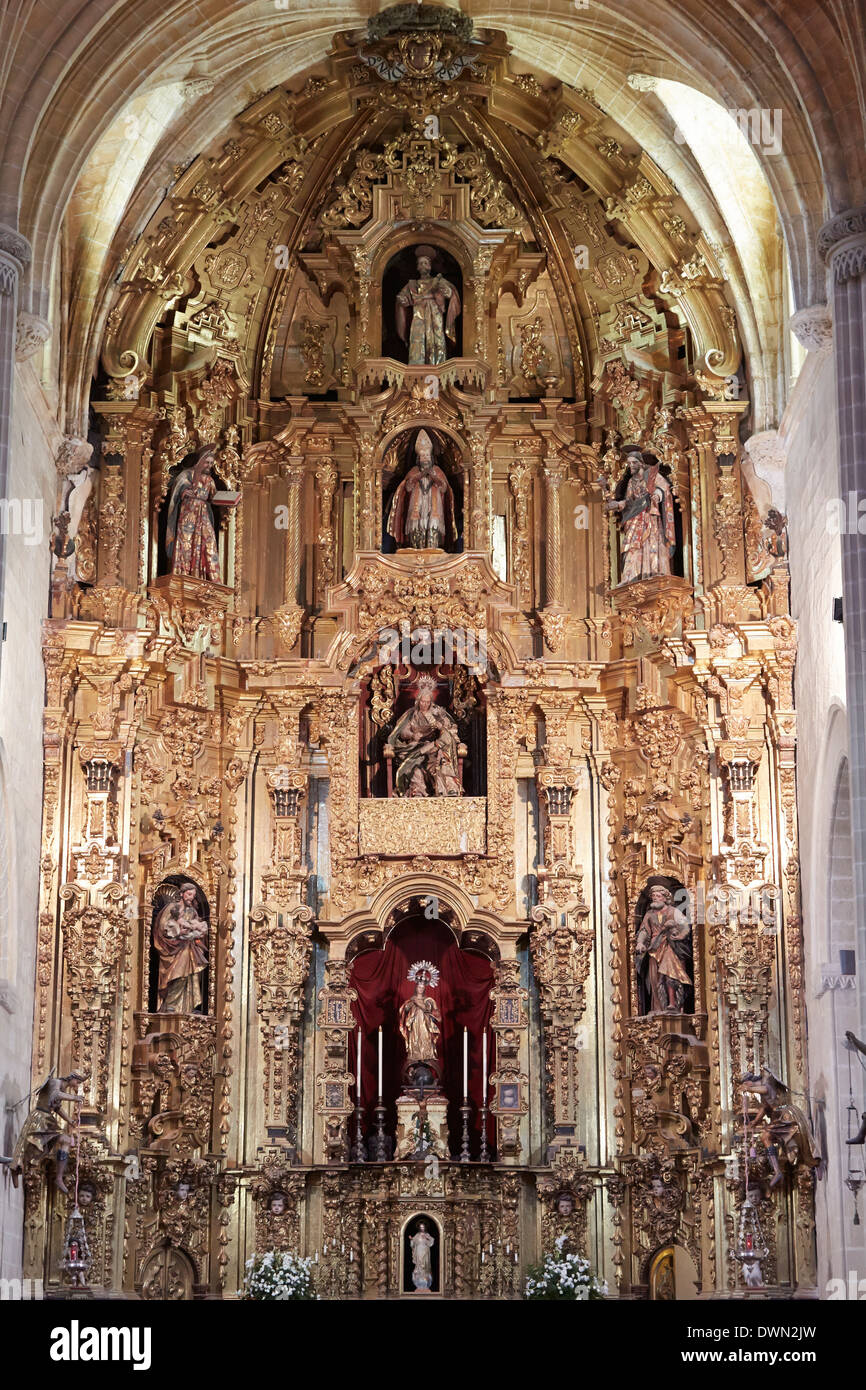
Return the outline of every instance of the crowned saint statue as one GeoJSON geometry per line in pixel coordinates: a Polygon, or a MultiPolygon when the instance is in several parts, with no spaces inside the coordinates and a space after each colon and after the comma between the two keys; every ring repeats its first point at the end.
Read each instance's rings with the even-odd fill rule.
{"type": "Polygon", "coordinates": [[[441,1016],[436,1001],[425,993],[427,986],[435,988],[439,981],[439,971],[429,960],[416,961],[410,968],[407,977],[415,986],[414,993],[401,1005],[399,1015],[399,1030],[407,1049],[406,1067],[419,1063],[433,1063],[438,1067],[438,1040],[440,1033],[441,1016]]]}
{"type": "Polygon", "coordinates": [[[433,441],[423,428],[414,441],[415,461],[395,491],[390,509],[387,530],[399,546],[417,549],[440,549],[456,537],[453,492],[443,470],[433,461],[433,441]]]}
{"type": "Polygon", "coordinates": [[[446,362],[446,338],[456,342],[455,324],[462,308],[457,288],[441,275],[431,273],[436,254],[435,248],[424,245],[415,248],[417,277],[409,281],[397,295],[395,314],[397,333],[404,342],[408,339],[409,350],[408,365],[438,365],[446,362]]]}

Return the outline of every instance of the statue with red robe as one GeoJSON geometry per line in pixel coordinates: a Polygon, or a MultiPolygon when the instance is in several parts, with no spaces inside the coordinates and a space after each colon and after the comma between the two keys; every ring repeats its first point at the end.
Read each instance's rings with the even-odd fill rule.
{"type": "Polygon", "coordinates": [[[399,546],[417,549],[443,549],[457,536],[454,521],[454,495],[444,472],[433,462],[433,443],[426,431],[421,429],[415,441],[415,463],[398,486],[391,504],[387,530],[399,546]]]}

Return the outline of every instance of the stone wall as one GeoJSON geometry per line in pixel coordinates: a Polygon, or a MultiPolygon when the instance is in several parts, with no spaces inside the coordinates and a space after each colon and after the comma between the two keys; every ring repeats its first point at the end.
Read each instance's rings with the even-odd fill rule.
{"type": "MultiPolygon", "coordinates": [[[[839,492],[833,355],[811,352],[788,404],[779,434],[785,451],[785,493],[790,535],[792,611],[799,624],[799,653],[796,671],[796,700],[798,716],[798,806],[800,830],[812,1117],[822,1150],[827,1156],[827,1169],[817,1187],[818,1289],[823,1296],[829,1278],[846,1278],[850,1268],[866,1277],[866,1226],[853,1226],[853,1202],[844,1184],[849,1152],[844,1144],[848,1095],[848,1055],[841,1043],[845,1030],[865,1031],[852,981],[841,976],[839,951],[854,948],[849,806],[845,804],[848,740],[845,683],[844,625],[833,620],[833,600],[842,595],[841,544],[827,520],[839,492]]],[[[855,1098],[863,1096],[865,1078],[855,1058],[853,1068],[855,1098]]],[[[866,968],[861,951],[857,974],[866,968]]]]}
{"type": "MultiPolygon", "coordinates": [[[[50,569],[48,539],[55,500],[55,452],[59,432],[32,361],[16,369],[8,497],[30,502],[33,510],[21,514],[28,534],[16,533],[16,511],[9,507],[4,615],[5,632],[0,669],[0,810],[5,836],[8,877],[0,902],[0,1150],[7,1155],[26,1114],[30,1081],[41,826],[42,766],[41,708],[44,700],[44,675],[41,651],[41,627],[47,612],[50,569]]],[[[0,1278],[15,1278],[21,1273],[22,1192],[13,1188],[7,1168],[0,1169],[0,1278]]]]}

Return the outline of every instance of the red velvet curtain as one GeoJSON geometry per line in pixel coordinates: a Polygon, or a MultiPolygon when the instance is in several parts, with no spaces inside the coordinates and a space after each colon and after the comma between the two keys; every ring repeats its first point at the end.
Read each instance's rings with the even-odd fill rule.
{"type": "MultiPolygon", "coordinates": [[[[437,987],[428,991],[437,1002],[442,1019],[440,1043],[443,1062],[442,1088],[449,1101],[448,1122],[452,1155],[459,1154],[462,1131],[461,1106],[463,1094],[463,1029],[469,1029],[470,1149],[476,1158],[480,1143],[480,1110],[482,1102],[482,1036],[488,1034],[488,1079],[494,1068],[491,991],[494,969],[486,957],[459,949],[451,932],[441,923],[418,916],[408,918],[393,930],[383,951],[364,952],[354,961],[351,980],[359,998],[351,1005],[362,1035],[362,1100],[366,1134],[374,1133],[373,1112],[377,1097],[378,1027],[383,1027],[383,1096],[386,1107],[386,1129],[393,1135],[396,1122],[396,1100],[401,1088],[401,1073],[405,1058],[405,1046],[398,1030],[399,1007],[413,993],[414,985],[407,978],[410,965],[419,960],[430,960],[441,972],[437,987]]],[[[356,1075],[357,1027],[351,1037],[349,1055],[351,1072],[356,1075]]],[[[493,1121],[489,1119],[488,1142],[492,1144],[494,1133],[493,1121]]]]}

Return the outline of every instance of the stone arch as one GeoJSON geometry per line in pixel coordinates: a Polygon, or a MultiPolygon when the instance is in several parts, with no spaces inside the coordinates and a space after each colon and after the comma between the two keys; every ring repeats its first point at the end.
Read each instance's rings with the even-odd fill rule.
{"type": "MultiPolygon", "coordinates": [[[[850,1057],[844,1046],[844,1033],[850,1029],[862,1037],[864,949],[854,896],[848,746],[847,710],[836,701],[829,710],[818,788],[817,834],[812,852],[812,899],[805,904],[806,950],[812,961],[814,1002],[810,1011],[811,1071],[811,1114],[827,1173],[816,1188],[816,1218],[819,1266],[819,1287],[831,1277],[846,1277],[847,1270],[863,1263],[863,1231],[851,1225],[850,1197],[843,1184],[851,1152],[847,1149],[850,1057]],[[844,975],[840,951],[854,949],[856,975],[844,975]]],[[[852,1074],[855,1109],[849,1120],[856,1125],[863,1096],[862,1073],[852,1074]]],[[[853,1151],[858,1159],[863,1150],[853,1151]]]]}
{"type": "MultiPolygon", "coordinates": [[[[570,82],[596,82],[605,108],[626,123],[636,110],[634,95],[610,60],[614,30],[629,37],[625,55],[640,55],[641,70],[690,83],[744,107],[757,100],[751,55],[760,50],[763,99],[781,106],[791,130],[782,159],[765,163],[790,241],[798,305],[812,302],[821,292],[823,279],[813,240],[823,213],[822,181],[832,210],[842,209],[864,184],[863,133],[845,115],[856,107],[851,69],[841,33],[819,6],[810,18],[809,33],[795,32],[761,0],[746,0],[741,10],[754,42],[745,44],[709,3],[690,13],[684,3],[671,5],[663,37],[643,29],[625,0],[609,0],[590,27],[576,26],[570,0],[554,0],[542,17],[528,6],[509,7],[509,38],[518,57],[570,82]]],[[[44,297],[48,271],[68,197],[94,145],[144,82],[154,82],[162,72],[183,70],[185,49],[197,39],[181,21],[173,26],[173,43],[154,28],[144,6],[136,4],[125,15],[122,33],[96,0],[79,9],[66,2],[57,6],[42,32],[26,31],[27,57],[16,55],[8,97],[12,110],[0,188],[0,214],[34,240],[33,281],[37,300],[44,297]],[[84,67],[104,74],[97,97],[82,103],[80,75],[84,67]],[[22,193],[26,173],[38,168],[31,196],[22,193]]],[[[339,29],[352,26],[352,13],[290,14],[267,31],[229,0],[210,0],[198,14],[209,41],[238,56],[236,72],[228,71],[215,93],[205,93],[195,121],[202,141],[213,137],[279,63],[281,79],[308,64],[339,29]],[[253,49],[257,66],[252,77],[242,55],[253,49]]],[[[478,25],[502,20],[483,3],[466,4],[478,25]]],[[[161,153],[170,165],[178,137],[173,126],[161,142],[161,153]]],[[[172,12],[181,20],[185,6],[177,3],[172,12]]]]}
{"type": "Polygon", "coordinates": [[[841,758],[837,769],[828,838],[829,844],[827,893],[828,891],[827,915],[831,952],[829,959],[832,964],[837,964],[837,954],[843,950],[856,950],[857,917],[853,871],[853,847],[851,827],[851,796],[848,758],[841,758]]]}
{"type": "Polygon", "coordinates": [[[681,1245],[676,1242],[671,1242],[657,1248],[645,1257],[641,1266],[641,1281],[647,1286],[647,1296],[650,1301],[690,1301],[696,1299],[699,1280],[692,1255],[681,1245]]]}

